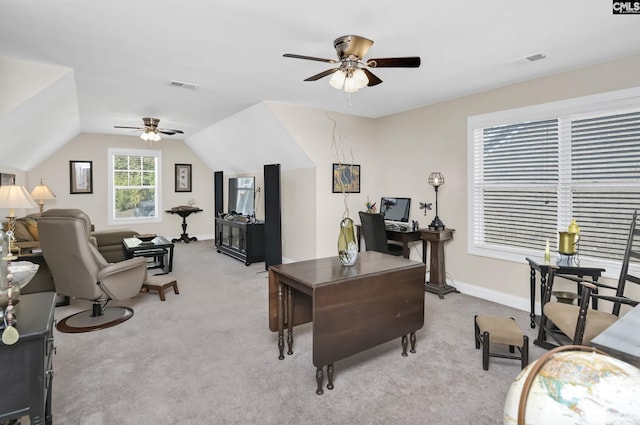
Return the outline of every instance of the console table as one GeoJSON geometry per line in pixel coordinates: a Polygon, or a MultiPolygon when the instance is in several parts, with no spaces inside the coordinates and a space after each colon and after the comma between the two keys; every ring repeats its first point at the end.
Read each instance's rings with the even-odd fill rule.
{"type": "MultiPolygon", "coordinates": [[[[535,318],[536,318],[535,309],[536,279],[537,272],[540,272],[540,287],[541,289],[540,296],[543,300],[546,289],[547,278],[550,264],[542,260],[538,260],[527,257],[526,260],[530,267],[530,326],[532,329],[536,327],[535,318]]],[[[576,276],[580,278],[586,276],[590,277],[592,281],[597,281],[601,275],[606,270],[603,268],[561,265],[553,263],[559,267],[556,271],[556,275],[560,274],[576,276]]],[[[593,308],[597,309],[597,300],[593,299],[593,308]]],[[[578,283],[578,292],[580,292],[581,287],[578,283]]]]}
{"type": "Polygon", "coordinates": [[[43,292],[32,294],[22,295],[15,309],[16,321],[16,327],[20,334],[19,340],[13,345],[4,345],[0,340],[0,376],[2,376],[2,395],[0,399],[0,424],[24,416],[29,416],[31,425],[52,424],[51,405],[53,372],[52,355],[55,351],[53,332],[55,297],[55,292],[43,292]]]}
{"type": "Polygon", "coordinates": [[[431,244],[431,250],[429,276],[429,282],[425,283],[425,291],[437,294],[440,299],[444,299],[445,294],[459,292],[456,288],[446,283],[445,255],[444,246],[445,242],[452,239],[455,229],[447,229],[442,230],[426,229],[421,229],[421,238],[431,244]]]}
{"type": "Polygon", "coordinates": [[[332,257],[270,266],[269,271],[269,329],[278,333],[279,359],[284,359],[284,327],[287,327],[288,356],[293,354],[293,327],[313,321],[313,364],[316,368],[317,394],[323,394],[324,367],[327,367],[328,389],[333,389],[334,362],[396,338],[401,338],[403,356],[407,356],[408,341],[412,342],[410,352],[415,352],[416,332],[424,324],[424,286],[425,264],[373,251],[359,253],[355,266],[342,266],[338,257],[332,257]]]}
{"type": "Polygon", "coordinates": [[[182,217],[182,233],[179,238],[175,238],[170,241],[174,243],[182,241],[188,243],[191,241],[197,241],[197,237],[189,237],[187,230],[187,223],[186,219],[190,214],[200,212],[204,210],[196,207],[184,206],[178,206],[165,211],[166,212],[172,214],[177,214],[182,217]]]}

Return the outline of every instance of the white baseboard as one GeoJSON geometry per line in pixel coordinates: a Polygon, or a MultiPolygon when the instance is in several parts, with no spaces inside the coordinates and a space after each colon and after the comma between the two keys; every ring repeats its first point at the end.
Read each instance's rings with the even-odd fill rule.
{"type": "MultiPolygon", "coordinates": [[[[494,302],[524,311],[530,312],[530,299],[511,295],[474,285],[458,281],[456,281],[455,286],[461,293],[483,299],[494,302]]],[[[536,315],[540,314],[538,303],[536,303],[536,315]]]]}

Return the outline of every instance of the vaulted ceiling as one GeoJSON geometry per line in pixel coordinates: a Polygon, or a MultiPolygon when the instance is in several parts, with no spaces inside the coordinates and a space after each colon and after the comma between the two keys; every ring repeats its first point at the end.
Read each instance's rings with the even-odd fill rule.
{"type": "Polygon", "coordinates": [[[446,2],[438,1],[366,2],[329,0],[314,4],[297,0],[243,2],[200,0],[125,1],[95,2],[79,0],[51,1],[0,1],[0,135],[0,163],[28,170],[79,132],[126,135],[128,130],[113,129],[113,125],[141,125],[143,116],[159,117],[161,127],[183,129],[185,141],[261,101],[276,101],[375,118],[522,81],[640,53],[640,18],[636,15],[612,15],[611,3],[593,0],[576,0],[523,2],[510,0],[446,2]],[[346,34],[356,34],[375,40],[366,57],[420,56],[423,64],[418,69],[386,68],[373,71],[385,83],[365,88],[350,96],[327,85],[329,78],[304,83],[305,78],[331,68],[333,64],[282,57],[285,52],[331,59],[337,58],[332,40],[346,34]],[[15,145],[35,153],[27,158],[16,158],[15,145]],[[199,85],[197,89],[172,86],[171,80],[199,85]],[[523,58],[539,54],[546,56],[534,62],[523,58]]]}

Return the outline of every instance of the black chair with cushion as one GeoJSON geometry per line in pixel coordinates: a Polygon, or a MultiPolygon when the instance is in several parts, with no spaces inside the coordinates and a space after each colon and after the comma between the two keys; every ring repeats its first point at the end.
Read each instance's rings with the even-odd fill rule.
{"type": "Polygon", "coordinates": [[[625,290],[628,282],[640,285],[640,277],[629,274],[629,264],[631,259],[640,260],[640,250],[634,247],[634,238],[640,235],[640,231],[636,227],[637,211],[633,214],[617,287],[614,287],[597,282],[586,281],[575,277],[557,274],[555,268],[550,268],[547,287],[542,302],[543,310],[537,343],[539,345],[554,345],[546,342],[546,337],[550,336],[558,345],[572,344],[579,345],[589,345],[591,340],[618,320],[622,304],[636,306],[639,302],[625,296],[625,290]],[[577,282],[582,285],[582,292],[579,305],[575,305],[556,301],[550,301],[554,282],[558,278],[562,278],[577,282]],[[590,304],[594,299],[611,301],[613,305],[611,313],[589,308],[590,304]],[[615,291],[615,295],[606,295],[599,293],[600,289],[615,291]]]}
{"type": "Polygon", "coordinates": [[[402,245],[388,242],[387,233],[383,215],[376,213],[369,213],[360,211],[359,214],[366,247],[366,251],[374,251],[397,256],[403,256],[403,249],[402,245]]]}

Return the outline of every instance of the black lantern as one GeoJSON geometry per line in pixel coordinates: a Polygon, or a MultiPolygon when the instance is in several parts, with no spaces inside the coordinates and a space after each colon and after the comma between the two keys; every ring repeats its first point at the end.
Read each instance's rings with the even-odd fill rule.
{"type": "Polygon", "coordinates": [[[429,176],[428,180],[429,184],[433,186],[435,190],[436,197],[435,202],[435,216],[432,222],[428,227],[435,230],[444,230],[445,226],[438,216],[438,188],[444,184],[444,179],[443,175],[439,172],[432,172],[429,176]]]}

